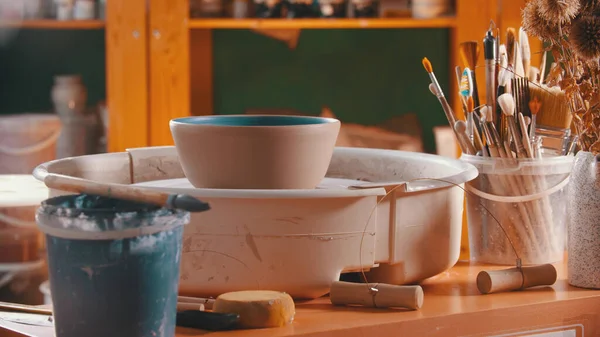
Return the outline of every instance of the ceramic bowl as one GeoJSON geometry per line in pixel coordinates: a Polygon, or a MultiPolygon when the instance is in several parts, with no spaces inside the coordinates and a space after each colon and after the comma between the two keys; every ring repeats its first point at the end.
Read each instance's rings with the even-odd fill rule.
{"type": "Polygon", "coordinates": [[[326,175],[340,127],[339,119],[299,116],[257,115],[213,115],[178,118],[170,121],[170,127],[181,165],[186,176],[192,185],[197,188],[243,189],[314,189],[326,175]]]}

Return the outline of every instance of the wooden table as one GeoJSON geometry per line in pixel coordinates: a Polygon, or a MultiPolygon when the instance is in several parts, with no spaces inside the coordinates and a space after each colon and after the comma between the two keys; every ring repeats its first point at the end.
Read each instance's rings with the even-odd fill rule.
{"type": "Polygon", "coordinates": [[[206,332],[197,330],[178,328],[176,337],[204,336],[241,337],[311,336],[335,337],[440,336],[514,336],[559,337],[600,336],[600,290],[586,290],[569,286],[566,280],[566,263],[557,264],[559,279],[554,286],[516,292],[482,295],[478,291],[474,283],[477,273],[484,268],[460,261],[454,268],[422,283],[425,294],[424,306],[418,311],[410,311],[331,306],[328,297],[297,304],[295,322],[291,325],[280,328],[223,332],[206,332]]]}
{"type": "MultiPolygon", "coordinates": [[[[357,307],[334,307],[327,297],[298,304],[294,324],[280,328],[223,332],[209,332],[178,327],[176,337],[210,336],[215,337],[277,337],[281,336],[328,337],[392,337],[493,336],[579,337],[584,336],[600,336],[600,290],[588,290],[575,288],[568,285],[566,279],[565,263],[556,264],[560,278],[554,286],[516,292],[482,295],[478,291],[474,283],[477,273],[484,268],[460,261],[454,268],[424,282],[425,300],[421,311],[411,311],[361,308],[357,307]]],[[[20,335],[0,328],[0,336],[16,336],[20,335]]],[[[485,267],[489,270],[499,268],[485,267]]]]}

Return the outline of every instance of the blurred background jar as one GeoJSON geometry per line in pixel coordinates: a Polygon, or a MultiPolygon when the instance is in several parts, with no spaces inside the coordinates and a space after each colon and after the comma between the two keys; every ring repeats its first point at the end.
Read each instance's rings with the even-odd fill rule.
{"type": "Polygon", "coordinates": [[[260,18],[283,18],[288,16],[289,4],[287,1],[279,0],[254,0],[254,9],[255,17],[260,18]]]}
{"type": "Polygon", "coordinates": [[[190,17],[195,18],[216,18],[224,16],[225,8],[223,0],[190,0],[190,17]]]}
{"type": "Polygon", "coordinates": [[[289,0],[289,9],[287,17],[290,18],[315,18],[320,17],[321,13],[320,12],[319,3],[315,0],[289,0]]]}
{"type": "Polygon", "coordinates": [[[379,0],[351,0],[351,6],[352,17],[361,18],[372,18],[379,17],[379,0]]]}
{"type": "Polygon", "coordinates": [[[76,20],[91,20],[95,18],[96,4],[94,0],[76,0],[74,4],[73,11],[73,18],[76,20]]]}
{"type": "Polygon", "coordinates": [[[347,16],[347,10],[348,2],[345,0],[319,0],[319,6],[321,17],[328,18],[343,18],[347,16]]]}

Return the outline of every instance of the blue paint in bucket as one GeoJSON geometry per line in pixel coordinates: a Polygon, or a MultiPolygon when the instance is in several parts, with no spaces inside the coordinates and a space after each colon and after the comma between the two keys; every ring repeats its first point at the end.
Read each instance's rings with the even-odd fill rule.
{"type": "Polygon", "coordinates": [[[56,333],[56,337],[121,337],[144,337],[148,336],[169,337],[174,336],[183,228],[189,221],[189,212],[159,208],[152,205],[85,195],[68,195],[49,199],[43,202],[37,213],[36,219],[41,230],[46,234],[50,284],[56,333]]]}

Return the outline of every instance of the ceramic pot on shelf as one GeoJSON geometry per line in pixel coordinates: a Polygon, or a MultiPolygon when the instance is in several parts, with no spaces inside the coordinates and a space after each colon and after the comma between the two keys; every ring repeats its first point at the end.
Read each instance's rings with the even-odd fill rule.
{"type": "Polygon", "coordinates": [[[569,184],[569,211],[570,221],[568,227],[568,283],[574,286],[584,288],[600,289],[600,167],[600,156],[595,156],[591,152],[581,151],[577,153],[569,184]]]}
{"type": "Polygon", "coordinates": [[[87,89],[83,84],[80,75],[60,75],[54,77],[54,85],[52,89],[51,95],[55,110],[56,113],[60,116],[83,115],[85,112],[87,97],[87,89]]]}
{"type": "Polygon", "coordinates": [[[65,21],[72,20],[73,18],[73,14],[74,0],[54,0],[54,2],[56,10],[56,19],[61,21],[65,21]]]}

